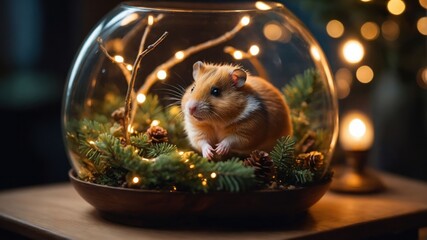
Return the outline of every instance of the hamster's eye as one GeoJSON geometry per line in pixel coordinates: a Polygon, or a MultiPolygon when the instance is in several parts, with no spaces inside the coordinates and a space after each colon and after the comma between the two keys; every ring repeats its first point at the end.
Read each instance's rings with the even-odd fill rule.
{"type": "Polygon", "coordinates": [[[216,97],[220,96],[221,91],[220,90],[218,87],[212,87],[211,90],[211,95],[215,96],[216,97]]]}
{"type": "Polygon", "coordinates": [[[195,85],[193,85],[190,91],[192,93],[194,91],[195,85]]]}

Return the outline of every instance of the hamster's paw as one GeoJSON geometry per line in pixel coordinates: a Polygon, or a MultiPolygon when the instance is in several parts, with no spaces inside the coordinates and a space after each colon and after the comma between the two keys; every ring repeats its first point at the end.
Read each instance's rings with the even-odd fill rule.
{"type": "Polygon", "coordinates": [[[202,151],[203,157],[204,157],[210,160],[214,157],[214,150],[210,144],[206,143],[202,145],[202,151]]]}
{"type": "Polygon", "coordinates": [[[225,155],[229,152],[231,145],[230,141],[229,141],[225,139],[223,140],[218,144],[216,144],[216,147],[215,152],[219,155],[225,155]]]}

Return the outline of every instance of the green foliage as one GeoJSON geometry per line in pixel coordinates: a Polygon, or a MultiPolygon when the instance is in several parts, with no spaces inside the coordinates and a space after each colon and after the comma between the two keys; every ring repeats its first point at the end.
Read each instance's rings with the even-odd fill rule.
{"type": "Polygon", "coordinates": [[[223,162],[219,162],[214,165],[213,170],[216,174],[216,178],[214,178],[214,184],[211,186],[216,190],[220,191],[237,192],[244,191],[253,188],[255,184],[254,168],[250,167],[245,167],[239,159],[234,158],[223,162]]]}
{"type": "Polygon", "coordinates": [[[157,157],[162,154],[167,154],[175,152],[177,152],[177,148],[176,145],[171,144],[167,143],[161,143],[157,144],[152,144],[147,153],[147,158],[153,158],[157,157]]]}
{"type": "Polygon", "coordinates": [[[294,169],[295,161],[294,150],[295,142],[291,136],[285,136],[279,139],[278,139],[277,143],[270,154],[273,162],[276,169],[276,177],[277,181],[285,183],[291,178],[294,169]]]}
{"type": "Polygon", "coordinates": [[[297,185],[306,185],[313,182],[314,180],[314,173],[308,169],[303,169],[301,170],[293,170],[294,183],[297,185]]]}
{"type": "Polygon", "coordinates": [[[314,69],[308,69],[302,74],[295,76],[288,85],[285,86],[282,90],[283,93],[291,110],[291,118],[294,132],[294,136],[297,141],[301,140],[304,135],[309,131],[316,131],[325,127],[323,119],[321,115],[324,108],[324,99],[328,97],[324,95],[324,86],[323,86],[318,72],[314,69]]]}

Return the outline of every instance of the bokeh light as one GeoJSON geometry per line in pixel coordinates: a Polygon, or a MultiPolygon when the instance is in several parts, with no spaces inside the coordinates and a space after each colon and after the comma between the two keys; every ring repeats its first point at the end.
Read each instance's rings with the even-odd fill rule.
{"type": "Polygon", "coordinates": [[[374,77],[374,74],[373,69],[366,65],[359,67],[356,72],[356,77],[358,81],[365,84],[371,82],[374,77]]]}
{"type": "Polygon", "coordinates": [[[392,20],[388,20],[384,22],[381,27],[382,34],[385,39],[389,41],[393,41],[397,39],[400,33],[400,29],[398,24],[394,21],[392,20]]]}
{"type": "Polygon", "coordinates": [[[347,62],[352,63],[352,64],[360,62],[363,58],[365,53],[363,45],[357,40],[356,40],[352,39],[354,40],[349,40],[346,42],[344,44],[342,48],[342,54],[344,58],[347,62]]]}
{"type": "Polygon", "coordinates": [[[424,35],[427,35],[427,17],[424,17],[420,18],[417,22],[417,28],[420,33],[424,35]]]}
{"type": "Polygon", "coordinates": [[[372,40],[376,39],[379,35],[379,27],[376,23],[372,22],[367,22],[362,25],[360,30],[363,37],[368,40],[372,40]]]}
{"type": "Polygon", "coordinates": [[[402,14],[405,10],[406,6],[404,2],[401,0],[389,0],[389,2],[387,4],[387,8],[390,13],[394,15],[398,15],[402,14]]]}
{"type": "Polygon", "coordinates": [[[326,26],[326,30],[328,35],[333,38],[338,38],[342,36],[344,32],[344,26],[340,21],[336,20],[332,20],[328,22],[326,26]]]}

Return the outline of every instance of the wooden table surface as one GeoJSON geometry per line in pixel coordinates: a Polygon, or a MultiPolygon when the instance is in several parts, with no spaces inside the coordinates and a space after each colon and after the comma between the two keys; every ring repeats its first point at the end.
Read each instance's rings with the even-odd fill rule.
{"type": "Polygon", "coordinates": [[[269,229],[262,228],[240,229],[213,229],[188,226],[180,229],[132,227],[109,222],[99,217],[94,208],[84,201],[68,183],[5,191],[0,193],[0,227],[32,238],[43,239],[159,239],[301,239],[355,239],[393,232],[409,230],[427,226],[427,184],[389,174],[381,173],[380,177],[386,183],[388,190],[382,193],[367,195],[348,195],[329,192],[317,203],[297,223],[280,225],[269,229]]]}

